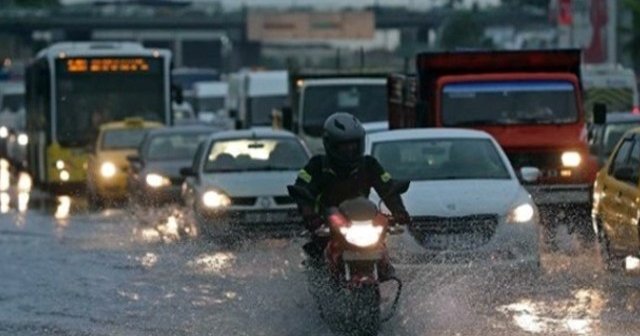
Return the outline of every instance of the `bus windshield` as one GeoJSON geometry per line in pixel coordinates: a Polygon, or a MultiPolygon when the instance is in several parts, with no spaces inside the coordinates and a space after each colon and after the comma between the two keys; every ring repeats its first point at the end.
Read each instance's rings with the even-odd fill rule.
{"type": "Polygon", "coordinates": [[[310,86],[304,89],[303,106],[303,125],[305,133],[313,136],[317,136],[321,135],[323,123],[332,114],[338,112],[345,112],[353,114],[362,122],[368,122],[387,121],[387,115],[386,86],[383,84],[347,84],[343,85],[326,85],[310,86]]]}
{"type": "Polygon", "coordinates": [[[444,126],[506,125],[521,124],[557,124],[572,123],[578,121],[577,98],[573,85],[566,81],[487,81],[489,82],[455,83],[445,85],[442,97],[442,122],[444,126]]]}
{"type": "Polygon", "coordinates": [[[64,63],[58,63],[57,90],[56,98],[57,106],[56,130],[58,142],[64,146],[84,146],[93,140],[99,126],[105,122],[133,117],[139,117],[149,121],[165,122],[165,97],[164,78],[160,59],[156,60],[147,60],[150,64],[150,72],[90,72],[78,73],[64,72],[64,63]]]}

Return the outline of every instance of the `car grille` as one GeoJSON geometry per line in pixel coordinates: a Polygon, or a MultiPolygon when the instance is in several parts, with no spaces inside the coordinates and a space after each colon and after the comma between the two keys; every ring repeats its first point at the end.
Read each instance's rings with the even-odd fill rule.
{"type": "Polygon", "coordinates": [[[287,196],[276,196],[275,195],[274,200],[277,205],[286,205],[293,204],[295,203],[293,199],[291,197],[287,196]]]}
{"type": "Polygon", "coordinates": [[[232,197],[231,200],[231,204],[233,205],[246,206],[250,206],[255,205],[257,198],[255,197],[232,197]]]}
{"type": "Polygon", "coordinates": [[[477,215],[457,217],[440,217],[436,216],[414,217],[412,221],[410,231],[421,243],[429,245],[428,247],[436,249],[451,249],[474,248],[488,243],[494,234],[498,223],[498,216],[490,214],[477,215]],[[438,240],[438,244],[433,242],[438,240]]]}

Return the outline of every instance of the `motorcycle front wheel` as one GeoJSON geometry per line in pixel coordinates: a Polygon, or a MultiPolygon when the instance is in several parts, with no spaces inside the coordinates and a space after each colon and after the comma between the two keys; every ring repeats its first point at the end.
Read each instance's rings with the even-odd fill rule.
{"type": "Polygon", "coordinates": [[[378,335],[381,323],[380,300],[380,295],[378,285],[367,285],[361,287],[352,289],[351,322],[351,335],[364,336],[373,336],[378,335]]]}

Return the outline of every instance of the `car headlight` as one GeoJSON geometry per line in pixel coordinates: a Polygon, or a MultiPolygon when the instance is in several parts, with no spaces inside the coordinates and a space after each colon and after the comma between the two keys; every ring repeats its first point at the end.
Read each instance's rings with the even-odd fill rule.
{"type": "Polygon", "coordinates": [[[7,138],[9,134],[9,131],[7,127],[5,126],[0,126],[0,138],[7,138]]]}
{"type": "Polygon", "coordinates": [[[581,163],[582,159],[580,154],[578,152],[572,151],[567,151],[562,154],[561,159],[563,166],[568,167],[578,167],[581,163]]]}
{"type": "Polygon", "coordinates": [[[147,175],[145,179],[148,186],[152,187],[153,188],[157,188],[170,185],[171,183],[170,179],[166,177],[160,175],[158,174],[152,173],[147,175]]]}
{"type": "Polygon", "coordinates": [[[116,173],[117,169],[115,165],[113,163],[109,162],[104,162],[101,166],[100,168],[100,172],[103,178],[110,178],[114,176],[116,173]]]}
{"type": "Polygon", "coordinates": [[[28,145],[29,141],[28,135],[23,133],[22,133],[18,135],[17,140],[17,141],[19,145],[24,146],[28,145]]]}
{"type": "Polygon", "coordinates": [[[528,222],[532,220],[535,214],[535,210],[533,206],[529,203],[524,203],[512,209],[508,216],[508,221],[512,223],[524,223],[528,222]]]}
{"type": "Polygon", "coordinates": [[[215,208],[226,207],[230,205],[231,201],[229,197],[222,193],[214,190],[210,190],[205,192],[202,196],[202,202],[205,207],[210,208],[215,208]]]}
{"type": "Polygon", "coordinates": [[[366,247],[371,246],[377,243],[380,239],[383,230],[383,226],[376,226],[370,221],[364,221],[360,222],[356,221],[353,221],[350,226],[340,228],[340,232],[345,238],[347,242],[356,246],[361,247],[366,247]]]}

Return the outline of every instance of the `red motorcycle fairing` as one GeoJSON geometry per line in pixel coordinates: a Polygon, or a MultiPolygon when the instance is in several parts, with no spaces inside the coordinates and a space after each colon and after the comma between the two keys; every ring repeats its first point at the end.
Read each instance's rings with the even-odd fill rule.
{"type": "Polygon", "coordinates": [[[336,240],[332,239],[327,246],[325,250],[325,257],[328,261],[329,270],[334,279],[345,283],[349,288],[358,287],[367,284],[377,284],[379,281],[379,268],[386,263],[390,262],[385,243],[381,242],[375,246],[364,249],[358,248],[354,248],[343,240],[336,240]]]}

